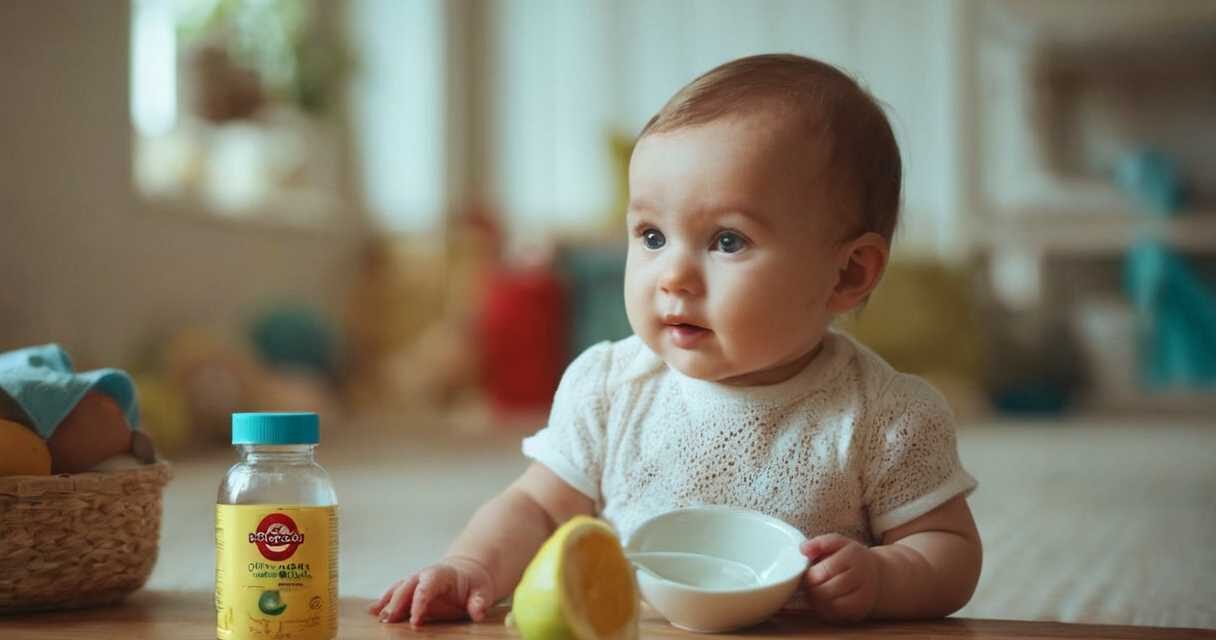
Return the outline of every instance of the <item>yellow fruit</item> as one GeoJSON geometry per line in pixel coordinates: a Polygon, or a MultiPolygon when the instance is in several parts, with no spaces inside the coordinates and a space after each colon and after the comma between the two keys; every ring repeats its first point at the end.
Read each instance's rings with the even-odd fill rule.
{"type": "Polygon", "coordinates": [[[51,458],[49,450],[45,442],[29,428],[16,422],[0,419],[0,476],[15,475],[49,475],[51,471],[51,458]]]}
{"type": "Polygon", "coordinates": [[[511,616],[512,622],[525,640],[637,640],[640,600],[632,566],[626,558],[616,535],[605,522],[586,516],[576,516],[560,527],[544,544],[528,566],[515,592],[511,616]]]}

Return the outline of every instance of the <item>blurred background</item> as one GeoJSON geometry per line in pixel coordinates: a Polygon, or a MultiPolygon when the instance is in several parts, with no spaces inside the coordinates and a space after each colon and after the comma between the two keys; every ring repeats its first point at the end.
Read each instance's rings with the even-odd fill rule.
{"type": "Polygon", "coordinates": [[[796,0],[449,0],[57,0],[0,5],[0,351],[57,341],[83,369],[120,366],[136,377],[145,428],[178,469],[166,499],[166,540],[197,564],[198,572],[157,570],[151,586],[209,589],[209,528],[200,527],[225,464],[228,415],[237,410],[315,410],[323,415],[323,461],[332,465],[344,503],[343,592],[366,596],[439,554],[474,508],[524,467],[517,441],[540,426],[564,364],[593,342],[629,335],[621,299],[627,164],[634,135],[677,88],[719,63],[756,52],[796,52],[840,65],[885,103],[903,153],[905,200],[892,265],[866,312],[840,324],[901,369],[928,377],[957,410],[962,458],[982,484],[971,500],[988,546],[984,579],[965,615],[1216,627],[1216,553],[1194,538],[1216,527],[1216,59],[1216,3],[1208,1],[796,0]],[[385,527],[403,530],[390,564],[372,559],[385,527]],[[386,486],[403,488],[382,512],[386,486]]]}

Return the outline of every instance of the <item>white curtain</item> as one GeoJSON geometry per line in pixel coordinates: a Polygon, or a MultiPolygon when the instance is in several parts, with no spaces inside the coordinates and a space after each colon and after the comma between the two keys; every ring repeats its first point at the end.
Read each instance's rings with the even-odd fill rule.
{"type": "Polygon", "coordinates": [[[350,41],[357,55],[357,73],[352,86],[352,114],[358,166],[366,205],[378,227],[398,232],[420,232],[439,228],[446,205],[446,171],[448,128],[456,124],[447,119],[446,77],[449,70],[445,53],[445,18],[443,0],[353,0],[349,13],[350,41]]]}
{"type": "Polygon", "coordinates": [[[610,135],[633,135],[681,85],[724,61],[760,52],[794,52],[842,66],[886,104],[903,153],[905,177],[905,224],[896,247],[941,255],[959,244],[959,217],[965,198],[960,109],[966,97],[960,89],[961,0],[498,0],[444,5],[442,0],[355,0],[352,23],[360,43],[363,75],[355,92],[363,174],[371,208],[392,229],[417,230],[436,226],[446,203],[475,191],[503,212],[512,235],[599,228],[614,216],[616,187],[610,135]],[[454,62],[443,54],[454,47],[468,52],[472,63],[454,62]],[[444,173],[462,170],[467,159],[478,185],[444,173]],[[479,96],[475,108],[451,103],[455,96],[479,96]],[[473,34],[468,42],[445,42],[445,34],[473,34]],[[444,24],[452,20],[476,22],[476,26],[444,24]]]}
{"type": "Polygon", "coordinates": [[[634,134],[674,91],[700,73],[731,59],[760,52],[792,52],[816,57],[843,67],[890,107],[890,115],[904,155],[906,228],[899,242],[934,253],[957,241],[957,217],[961,199],[957,125],[958,9],[955,0],[912,0],[896,2],[873,0],[666,0],[499,0],[487,4],[490,94],[487,191],[507,215],[512,229],[526,234],[541,229],[590,227],[613,215],[614,187],[609,135],[613,131],[634,134]]]}

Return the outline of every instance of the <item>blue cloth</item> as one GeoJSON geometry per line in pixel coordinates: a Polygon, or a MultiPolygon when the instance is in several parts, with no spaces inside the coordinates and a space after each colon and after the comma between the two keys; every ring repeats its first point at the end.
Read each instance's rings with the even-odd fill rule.
{"type": "Polygon", "coordinates": [[[49,438],[62,421],[88,392],[95,389],[112,397],[125,414],[128,424],[133,428],[138,428],[139,414],[134,384],[125,372],[115,369],[102,369],[79,373],[75,372],[68,354],[56,344],[47,344],[4,353],[0,353],[0,417],[31,426],[44,439],[49,438]]]}

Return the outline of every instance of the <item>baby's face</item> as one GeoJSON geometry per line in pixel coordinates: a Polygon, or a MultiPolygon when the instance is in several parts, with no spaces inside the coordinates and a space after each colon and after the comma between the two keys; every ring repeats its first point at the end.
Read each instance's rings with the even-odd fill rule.
{"type": "Polygon", "coordinates": [[[637,144],[630,166],[630,206],[627,216],[630,234],[625,283],[626,308],[632,328],[658,356],[690,377],[740,385],[772,384],[791,377],[809,361],[831,321],[828,303],[846,258],[841,249],[841,227],[814,172],[819,164],[813,144],[772,115],[758,114],[648,135],[637,144]]]}

